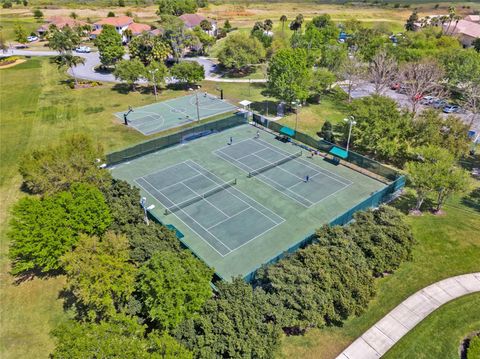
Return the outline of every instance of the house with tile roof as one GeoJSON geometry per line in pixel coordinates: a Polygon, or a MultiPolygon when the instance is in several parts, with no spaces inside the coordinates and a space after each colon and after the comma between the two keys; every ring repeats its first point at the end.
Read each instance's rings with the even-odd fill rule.
{"type": "Polygon", "coordinates": [[[448,24],[444,24],[443,26],[445,34],[457,37],[464,47],[470,47],[475,39],[480,38],[480,23],[463,19],[457,22],[453,22],[449,27],[448,24]]]}
{"type": "Polygon", "coordinates": [[[81,27],[87,27],[92,25],[82,21],[68,17],[57,16],[53,16],[46,19],[44,24],[38,28],[36,32],[41,36],[47,32],[51,26],[55,26],[56,28],[60,30],[66,26],[69,26],[70,28],[81,27]]]}
{"type": "Polygon", "coordinates": [[[209,21],[212,25],[212,30],[206,31],[209,35],[214,36],[216,35],[217,29],[217,25],[215,21],[208,19],[203,16],[199,14],[184,14],[179,17],[182,21],[187,29],[192,29],[196,27],[196,26],[200,26],[200,23],[204,20],[205,20],[209,21]]]}
{"type": "Polygon", "coordinates": [[[146,24],[136,23],[134,21],[131,17],[125,16],[119,16],[115,17],[108,17],[98,21],[93,24],[94,28],[90,35],[93,40],[101,33],[103,26],[108,25],[113,26],[116,30],[122,37],[122,42],[127,43],[130,36],[137,36],[144,32],[150,32],[152,28],[151,26],[146,24]]]}

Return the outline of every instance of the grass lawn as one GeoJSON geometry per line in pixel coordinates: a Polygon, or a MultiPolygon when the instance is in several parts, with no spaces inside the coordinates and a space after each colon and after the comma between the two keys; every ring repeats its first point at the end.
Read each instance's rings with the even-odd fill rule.
{"type": "MultiPolygon", "coordinates": [[[[415,247],[413,261],[403,264],[395,274],[378,280],[377,285],[377,294],[364,314],[356,318],[352,318],[345,323],[343,327],[333,327],[320,330],[312,330],[304,336],[294,337],[285,337],[283,341],[283,357],[320,358],[324,359],[333,358],[341,352],[350,343],[402,301],[418,290],[444,278],[465,273],[480,271],[480,213],[461,204],[459,199],[453,199],[445,208],[447,216],[434,216],[430,214],[426,214],[420,217],[408,217],[408,221],[411,225],[418,243],[415,247]]],[[[457,346],[459,337],[468,334],[468,330],[464,333],[459,333],[471,324],[478,323],[478,315],[475,318],[466,315],[461,327],[451,327],[442,337],[434,336],[423,342],[410,335],[411,340],[416,341],[418,347],[428,342],[431,350],[437,346],[439,350],[443,350],[444,341],[451,341],[453,347],[457,346]]],[[[400,355],[393,355],[389,358],[406,357],[418,357],[414,355],[400,356],[401,351],[392,351],[400,355]]],[[[436,355],[431,351],[429,358],[446,358],[449,356],[436,355]]],[[[467,305],[476,298],[478,303],[478,295],[464,300],[467,305]]],[[[455,302],[448,305],[455,310],[455,302]]],[[[412,349],[409,354],[415,353],[412,349]]]]}
{"type": "Polygon", "coordinates": [[[480,326],[480,294],[476,293],[460,298],[443,306],[433,313],[427,319],[423,321],[404,337],[383,357],[386,359],[403,359],[414,358],[418,359],[439,358],[448,358],[455,359],[459,358],[458,352],[459,346],[466,335],[479,330],[480,326]]]}
{"type": "Polygon", "coordinates": [[[14,29],[16,24],[22,25],[26,31],[29,36],[31,32],[35,32],[37,28],[41,26],[42,21],[38,21],[32,17],[22,17],[7,15],[0,15],[0,25],[2,26],[1,31],[4,38],[7,42],[14,41],[15,37],[14,29]]]}

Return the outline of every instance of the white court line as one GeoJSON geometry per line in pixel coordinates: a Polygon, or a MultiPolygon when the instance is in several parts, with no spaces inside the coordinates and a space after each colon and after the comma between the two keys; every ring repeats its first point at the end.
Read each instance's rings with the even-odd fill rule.
{"type": "MultiPolygon", "coordinates": [[[[297,202],[304,207],[309,208],[314,203],[300,195],[297,195],[302,198],[303,198],[308,202],[312,204],[310,206],[306,205],[297,199],[285,192],[289,190],[286,187],[267,177],[264,178],[268,178],[272,182],[283,188],[286,191],[281,190],[272,186],[272,184],[265,181],[261,179],[262,175],[263,174],[260,174],[255,176],[255,178],[262,182],[266,185],[284,195],[297,202]]],[[[254,169],[249,166],[244,164],[243,163],[236,160],[227,154],[221,151],[222,155],[229,157],[231,161],[227,161],[227,162],[240,169],[244,172],[250,172],[244,169],[245,166],[250,169],[248,170],[252,170],[254,169]],[[243,167],[242,167],[238,164],[241,164],[243,167]]],[[[221,158],[225,160],[221,155],[216,155],[221,158]]]]}
{"type": "MultiPolygon", "coordinates": [[[[224,255],[221,253],[206,240],[205,238],[192,228],[174,212],[171,213],[186,226],[194,233],[200,238],[208,245],[219,254],[222,258],[226,256],[232,252],[233,251],[215,236],[208,231],[206,232],[211,235],[212,235],[214,239],[216,239],[222,245],[230,251],[224,255]]],[[[179,210],[182,212],[189,218],[194,222],[198,224],[202,229],[206,229],[197,222],[187,213],[181,209],[179,210]]],[[[135,180],[134,180],[140,187],[163,205],[163,203],[155,198],[151,193],[135,180]]],[[[147,182],[151,185],[149,182],[144,179],[147,182]]],[[[155,188],[154,189],[156,192],[155,188]]]]}
{"type": "MultiPolygon", "coordinates": [[[[157,188],[155,187],[158,191],[162,192],[167,189],[174,186],[181,184],[184,184],[184,182],[195,178],[199,176],[200,176],[200,174],[196,174],[196,175],[189,177],[188,178],[183,180],[161,188],[157,188]]],[[[150,183],[152,183],[151,182],[147,180],[143,177],[141,177],[145,180],[150,183]]],[[[187,201],[188,199],[184,200],[187,201]]],[[[181,203],[185,201],[180,202],[181,203]]]]}
{"type": "MultiPolygon", "coordinates": [[[[325,171],[330,173],[345,180],[348,183],[344,183],[340,180],[326,174],[323,174],[326,176],[333,179],[334,180],[343,184],[346,185],[353,182],[346,179],[339,175],[333,173],[318,166],[314,165],[320,172],[324,172],[325,171]]],[[[260,139],[258,140],[271,146],[268,147],[273,149],[272,150],[283,155],[283,153],[279,151],[287,152],[283,150],[260,139]]],[[[308,162],[302,163],[304,162],[297,159],[293,160],[296,161],[309,168],[316,170],[316,169],[311,166],[308,162]]]]}
{"type": "MultiPolygon", "coordinates": [[[[209,192],[207,190],[205,193],[201,194],[197,192],[184,183],[182,182],[183,185],[193,192],[199,196],[203,197],[202,198],[201,200],[203,200],[210,204],[210,205],[216,209],[225,216],[226,216],[228,220],[231,217],[208,200],[205,198],[203,198],[204,194],[209,192]]],[[[207,178],[207,177],[203,175],[203,177],[207,178]]]]}
{"type": "Polygon", "coordinates": [[[208,228],[209,231],[213,228],[229,220],[230,219],[235,217],[249,209],[253,207],[250,206],[238,212],[234,215],[227,218],[209,227],[208,228]]]}
{"type": "MultiPolygon", "coordinates": [[[[270,218],[252,206],[244,200],[236,195],[230,191],[230,187],[225,190],[227,191],[235,197],[261,214],[267,218],[272,222],[276,224],[274,220],[270,218]]],[[[247,196],[249,199],[258,204],[258,205],[282,220],[282,221],[286,221],[284,219],[269,209],[264,206],[254,199],[249,196],[247,196]]],[[[212,172],[206,169],[202,166],[197,164],[193,161],[189,160],[186,160],[192,162],[203,169],[206,172],[210,174],[218,179],[223,182],[225,182],[223,180],[212,172]]],[[[211,181],[215,183],[214,181],[210,179],[211,181]]]]}

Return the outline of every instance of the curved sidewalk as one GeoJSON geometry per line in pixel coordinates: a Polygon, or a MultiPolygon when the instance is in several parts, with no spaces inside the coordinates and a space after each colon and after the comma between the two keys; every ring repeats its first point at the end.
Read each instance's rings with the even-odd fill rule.
{"type": "Polygon", "coordinates": [[[480,272],[457,276],[445,279],[420,290],[409,297],[400,304],[357,339],[338,356],[337,359],[370,359],[379,358],[383,355],[401,339],[406,334],[431,313],[444,304],[459,297],[476,292],[480,292],[480,272]]]}

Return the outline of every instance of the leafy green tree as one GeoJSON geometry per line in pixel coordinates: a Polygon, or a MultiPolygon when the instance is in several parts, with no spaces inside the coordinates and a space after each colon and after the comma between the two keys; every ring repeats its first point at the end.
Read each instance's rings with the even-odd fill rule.
{"type": "Polygon", "coordinates": [[[51,27],[48,34],[48,45],[52,50],[56,50],[62,55],[72,52],[75,48],[79,46],[81,42],[81,39],[78,32],[68,26],[66,26],[60,30],[55,27],[51,27]]]}
{"type": "Polygon", "coordinates": [[[135,83],[140,80],[144,76],[145,72],[145,67],[139,59],[135,58],[131,60],[122,60],[117,63],[114,72],[115,77],[127,83],[133,91],[135,88],[135,83]]]}
{"type": "Polygon", "coordinates": [[[369,267],[375,276],[379,277],[387,273],[392,273],[399,268],[401,263],[412,259],[412,251],[415,241],[410,227],[404,220],[404,215],[394,208],[387,206],[382,206],[377,210],[373,210],[357,212],[354,216],[355,220],[349,227],[333,227],[325,226],[316,233],[317,238],[320,245],[335,245],[338,238],[343,238],[344,236],[356,244],[361,249],[369,267]]]}
{"type": "Polygon", "coordinates": [[[179,81],[179,82],[189,86],[201,81],[205,78],[205,74],[203,66],[198,63],[194,61],[183,61],[177,64],[172,67],[170,71],[171,75],[179,81]]]}
{"type": "Polygon", "coordinates": [[[437,111],[433,109],[426,109],[413,121],[413,135],[411,139],[414,146],[418,147],[431,145],[447,149],[452,154],[459,158],[467,153],[471,145],[471,141],[468,137],[468,132],[469,126],[456,116],[449,116],[445,118],[437,111]]]}
{"type": "Polygon", "coordinates": [[[265,58],[266,54],[264,47],[260,41],[256,37],[251,37],[244,33],[234,33],[228,37],[227,37],[223,45],[218,54],[219,62],[228,69],[241,70],[246,68],[251,65],[260,63],[265,58]]]}
{"type": "Polygon", "coordinates": [[[289,26],[290,30],[291,30],[297,33],[298,32],[301,30],[302,25],[304,21],[304,18],[302,14],[298,14],[295,19],[291,22],[289,26]]]}
{"type": "Polygon", "coordinates": [[[114,26],[108,25],[102,26],[102,31],[94,41],[99,51],[100,55],[100,61],[102,65],[107,67],[114,65],[121,59],[125,53],[124,47],[122,45],[122,39],[121,35],[117,32],[114,26]]]}
{"type": "Polygon", "coordinates": [[[478,336],[474,336],[470,341],[469,346],[467,352],[467,359],[472,359],[479,358],[480,356],[480,335],[476,335],[478,336]]]}
{"type": "Polygon", "coordinates": [[[274,317],[277,324],[294,332],[302,332],[311,327],[322,327],[328,324],[339,324],[351,315],[357,315],[363,312],[374,293],[374,284],[372,274],[360,248],[354,243],[337,226],[338,235],[334,244],[313,244],[282,260],[277,264],[262,268],[257,275],[258,283],[271,297],[274,317]]]}
{"type": "Polygon", "coordinates": [[[229,21],[228,19],[226,20],[225,20],[223,28],[226,32],[230,32],[232,28],[232,26],[229,21]]]}
{"type": "Polygon", "coordinates": [[[139,269],[138,280],[138,295],[144,306],[145,314],[162,329],[169,330],[173,329],[184,320],[190,318],[201,309],[207,299],[212,296],[210,285],[213,271],[186,251],[176,252],[165,251],[156,253],[139,269]]]}
{"type": "Polygon", "coordinates": [[[216,40],[215,37],[211,36],[200,28],[201,27],[195,27],[193,30],[193,35],[197,38],[201,45],[201,49],[199,50],[197,49],[198,52],[204,53],[208,52],[208,49],[214,44],[216,40]]]}
{"type": "Polygon", "coordinates": [[[60,55],[56,58],[56,62],[58,67],[61,68],[69,68],[74,79],[74,84],[78,86],[78,81],[74,70],[78,65],[82,65],[84,64],[86,60],[82,57],[78,56],[76,56],[70,53],[65,53],[67,54],[60,55]]]}
{"type": "MultiPolygon", "coordinates": [[[[396,102],[389,98],[376,95],[355,100],[351,103],[351,114],[355,117],[356,124],[352,129],[352,144],[361,151],[371,153],[376,157],[385,160],[401,165],[408,158],[409,146],[412,134],[412,124],[411,117],[407,114],[399,111],[396,102]]],[[[346,125],[346,135],[348,129],[346,125]]]]}
{"type": "Polygon", "coordinates": [[[307,63],[307,54],[305,50],[301,49],[281,49],[272,57],[267,71],[268,77],[268,81],[267,85],[270,92],[273,96],[289,104],[298,100],[303,101],[308,97],[308,87],[304,86],[310,82],[311,72],[307,63]]]}
{"type": "Polygon", "coordinates": [[[40,9],[36,9],[33,11],[33,15],[36,20],[38,20],[42,19],[44,15],[42,11],[40,9]]]}
{"type": "MultiPolygon", "coordinates": [[[[16,23],[14,26],[14,30],[15,40],[16,41],[21,44],[23,44],[27,43],[28,39],[27,41],[28,34],[26,30],[20,23],[16,23]]],[[[4,6],[6,3],[5,1],[4,6]]]]}
{"type": "Polygon", "coordinates": [[[13,208],[13,217],[10,223],[10,229],[9,236],[11,240],[9,255],[12,261],[12,274],[16,275],[25,273],[29,271],[38,271],[44,273],[61,269],[60,257],[73,248],[78,241],[80,233],[91,235],[102,235],[112,222],[108,207],[101,192],[93,186],[85,184],[73,184],[68,192],[61,192],[52,196],[41,199],[34,197],[24,197],[13,208]]]}
{"type": "Polygon", "coordinates": [[[344,62],[347,60],[348,52],[345,44],[329,44],[322,46],[320,57],[318,60],[318,66],[326,68],[330,71],[338,73],[344,62]]]}
{"type": "Polygon", "coordinates": [[[166,60],[171,50],[165,41],[160,38],[148,33],[144,33],[140,35],[133,38],[130,42],[128,46],[129,51],[131,59],[139,59],[143,64],[147,65],[154,61],[158,62],[162,62],[166,60]]]}
{"type": "Polygon", "coordinates": [[[67,278],[67,289],[76,299],[75,309],[80,317],[94,321],[110,318],[125,308],[129,298],[135,287],[135,267],[129,261],[129,250],[127,238],[121,235],[116,235],[112,232],[107,232],[101,239],[95,236],[91,237],[82,234],[74,251],[66,253],[61,259],[67,278]]]}
{"type": "Polygon", "coordinates": [[[110,180],[110,176],[108,172],[97,167],[98,164],[96,160],[103,157],[103,150],[100,146],[93,143],[91,138],[85,135],[80,134],[70,136],[65,139],[58,145],[52,145],[45,148],[28,152],[21,160],[19,166],[19,171],[23,178],[24,187],[29,191],[36,194],[50,194],[69,189],[72,183],[79,182],[90,183],[98,187],[106,186],[110,180]]]}
{"type": "Polygon", "coordinates": [[[155,95],[157,95],[157,88],[165,84],[165,79],[168,71],[163,62],[152,61],[145,69],[145,77],[148,81],[153,86],[155,95]]]}
{"type": "Polygon", "coordinates": [[[418,17],[418,13],[415,11],[414,11],[407,20],[405,25],[405,29],[408,31],[415,31],[415,23],[418,22],[419,18],[418,17]]]}
{"type": "Polygon", "coordinates": [[[146,325],[139,324],[137,319],[123,315],[118,315],[112,320],[95,323],[80,323],[70,320],[57,327],[52,333],[56,340],[56,347],[51,356],[55,359],[70,358],[74,359],[93,358],[114,358],[137,359],[193,359],[192,353],[187,350],[174,339],[167,334],[160,334],[154,331],[146,335],[146,325]]]}
{"type": "Polygon", "coordinates": [[[278,326],[271,322],[271,307],[264,292],[260,290],[255,290],[241,279],[237,278],[231,283],[222,282],[218,284],[218,294],[216,298],[212,298],[207,301],[199,315],[185,321],[176,330],[176,336],[188,348],[194,352],[196,358],[274,358],[278,350],[280,339],[280,331],[278,326]]]}
{"type": "Polygon", "coordinates": [[[157,11],[157,15],[170,15],[179,16],[186,13],[196,13],[197,9],[198,9],[198,5],[196,0],[158,0],[157,3],[159,7],[157,11]]]}
{"type": "Polygon", "coordinates": [[[11,8],[13,7],[11,6],[13,6],[11,1],[9,0],[5,0],[2,5],[2,8],[6,9],[11,8]]]}
{"type": "Polygon", "coordinates": [[[336,75],[327,69],[323,68],[319,68],[313,71],[311,80],[310,85],[310,89],[313,93],[314,96],[318,96],[328,91],[334,83],[336,79],[336,75]]]}
{"type": "Polygon", "coordinates": [[[434,146],[428,146],[426,147],[421,147],[417,150],[418,156],[418,160],[407,162],[406,167],[410,180],[417,193],[417,201],[416,210],[420,210],[422,204],[425,198],[431,193],[437,193],[437,205],[436,210],[440,211],[442,206],[449,195],[467,190],[469,184],[468,180],[469,176],[465,170],[456,167],[455,162],[455,157],[448,150],[434,146]]]}
{"type": "Polygon", "coordinates": [[[116,16],[114,12],[110,11],[107,13],[107,17],[115,17],[116,16]]]}
{"type": "Polygon", "coordinates": [[[213,28],[212,23],[208,20],[205,19],[200,22],[200,28],[205,31],[208,32],[212,30],[213,28]]]}
{"type": "Polygon", "coordinates": [[[324,121],[326,122],[322,125],[321,130],[316,134],[320,137],[329,142],[333,143],[335,142],[335,138],[333,132],[333,127],[330,121],[324,121]]]}
{"type": "Polygon", "coordinates": [[[472,43],[472,45],[475,50],[476,51],[480,53],[480,38],[476,38],[472,43]]]}
{"type": "Polygon", "coordinates": [[[185,31],[185,27],[183,22],[179,18],[175,16],[163,15],[161,25],[163,27],[164,31],[162,38],[170,47],[170,52],[174,61],[178,62],[184,53],[185,48],[186,49],[188,41],[187,31],[185,31]]]}

